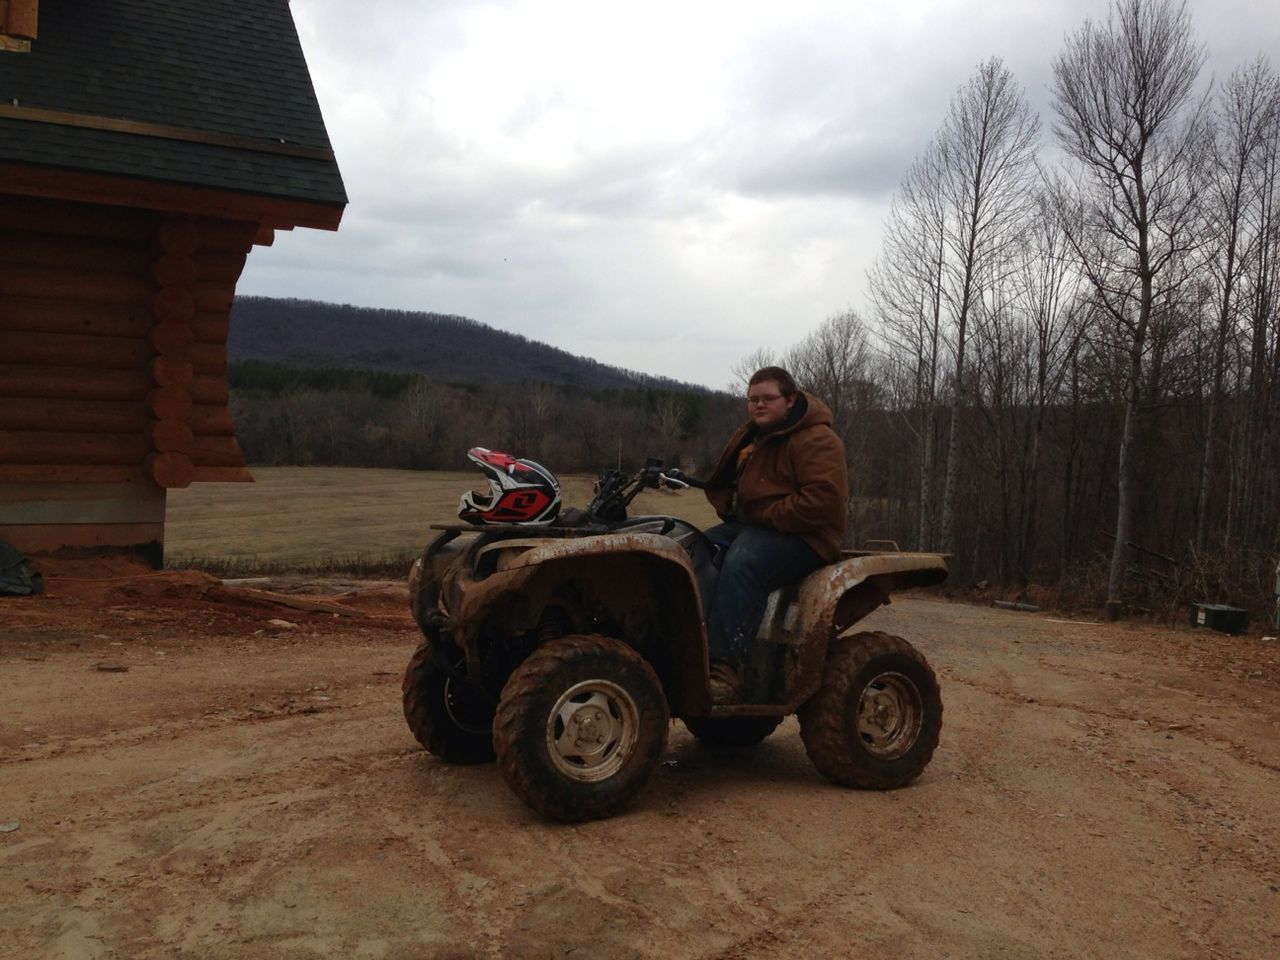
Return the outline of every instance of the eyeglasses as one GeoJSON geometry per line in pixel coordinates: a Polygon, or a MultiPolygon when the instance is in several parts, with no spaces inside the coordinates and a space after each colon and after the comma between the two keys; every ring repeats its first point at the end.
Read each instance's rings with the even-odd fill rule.
{"type": "Polygon", "coordinates": [[[758,405],[769,405],[783,398],[781,394],[769,394],[767,395],[748,396],[747,399],[748,404],[753,406],[758,405]]]}

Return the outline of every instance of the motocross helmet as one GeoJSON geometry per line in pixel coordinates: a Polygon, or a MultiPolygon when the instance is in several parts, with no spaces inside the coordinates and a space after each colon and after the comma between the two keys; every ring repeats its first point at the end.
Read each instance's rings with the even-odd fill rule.
{"type": "Polygon", "coordinates": [[[490,480],[488,494],[469,490],[460,499],[458,514],[460,518],[474,524],[514,524],[545,525],[555,520],[560,510],[561,498],[558,481],[552,473],[537,463],[476,446],[468,451],[467,457],[480,468],[490,480]]]}

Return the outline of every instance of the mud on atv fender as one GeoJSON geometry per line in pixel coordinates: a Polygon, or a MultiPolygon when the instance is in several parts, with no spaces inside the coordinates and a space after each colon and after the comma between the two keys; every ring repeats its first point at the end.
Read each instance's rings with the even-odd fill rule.
{"type": "Polygon", "coordinates": [[[617,532],[586,537],[557,539],[501,539],[480,546],[465,563],[452,563],[439,593],[456,639],[473,650],[483,629],[511,636],[537,631],[547,610],[556,609],[565,619],[564,628],[575,633],[599,633],[624,639],[650,662],[659,677],[673,713],[706,711],[705,667],[706,657],[701,607],[690,562],[682,548],[670,538],[642,532],[617,532]]]}
{"type": "Polygon", "coordinates": [[[948,576],[945,556],[934,554],[895,553],[852,556],[825,567],[804,578],[799,587],[793,611],[771,609],[767,611],[762,640],[789,648],[792,655],[786,659],[785,698],[787,707],[793,710],[813,696],[820,686],[830,642],[880,606],[888,603],[894,591],[939,584],[948,576]]]}

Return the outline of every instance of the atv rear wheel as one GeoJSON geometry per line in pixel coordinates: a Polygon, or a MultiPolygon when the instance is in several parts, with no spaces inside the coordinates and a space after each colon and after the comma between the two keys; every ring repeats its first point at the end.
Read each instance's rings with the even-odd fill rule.
{"type": "Polygon", "coordinates": [[[693,717],[683,718],[684,725],[703,745],[714,748],[728,748],[753,746],[763,741],[779,726],[783,718],[775,716],[758,717],[731,717],[725,718],[693,717]]]}
{"type": "Polygon", "coordinates": [[[494,741],[500,768],[510,788],[534,810],[552,819],[571,822],[608,816],[634,797],[645,784],[665,748],[669,719],[668,708],[659,679],[644,658],[624,643],[601,635],[559,637],[536,650],[513,672],[501,694],[494,724],[494,741]]]}
{"type": "Polygon", "coordinates": [[[939,739],[943,709],[936,677],[924,657],[905,640],[880,632],[866,632],[832,640],[819,692],[798,711],[802,738],[811,761],[825,777],[843,786],[890,790],[913,781],[929,763],[939,739]]]}
{"type": "Polygon", "coordinates": [[[424,640],[413,654],[404,676],[402,686],[402,702],[406,721],[417,740],[433,755],[450,764],[474,764],[490,762],[496,758],[493,743],[493,705],[469,683],[452,678],[434,659],[432,641],[424,640]]]}

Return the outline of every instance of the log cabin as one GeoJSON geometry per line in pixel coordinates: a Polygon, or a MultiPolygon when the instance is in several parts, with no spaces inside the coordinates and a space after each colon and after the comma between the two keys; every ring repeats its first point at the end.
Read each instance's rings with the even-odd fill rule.
{"type": "Polygon", "coordinates": [[[194,483],[251,481],[228,405],[227,340],[231,303],[252,246],[270,245],[277,231],[298,227],[337,230],[347,200],[287,0],[206,0],[191,4],[130,0],[78,3],[0,0],[0,538],[29,554],[81,547],[133,550],[158,567],[163,561],[166,491],[194,483]]]}

